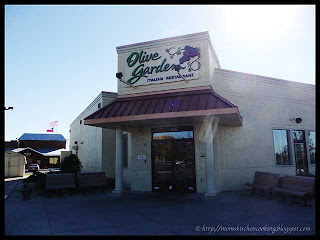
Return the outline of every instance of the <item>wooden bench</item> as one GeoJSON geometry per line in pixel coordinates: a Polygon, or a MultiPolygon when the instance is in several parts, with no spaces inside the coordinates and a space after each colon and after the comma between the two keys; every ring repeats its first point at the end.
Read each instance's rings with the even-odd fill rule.
{"type": "Polygon", "coordinates": [[[313,177],[293,176],[289,176],[285,175],[283,177],[281,186],[272,190],[275,192],[277,192],[281,194],[282,201],[284,201],[284,195],[291,195],[292,197],[292,202],[295,203],[295,197],[298,196],[303,198],[304,200],[304,206],[307,206],[307,199],[314,197],[314,184],[315,178],[313,177]]]}
{"type": "Polygon", "coordinates": [[[256,171],[255,174],[253,183],[246,183],[246,185],[252,187],[252,194],[255,195],[255,190],[260,188],[261,196],[263,196],[263,190],[265,190],[269,192],[270,194],[270,198],[272,198],[272,189],[276,187],[278,187],[279,178],[280,174],[271,173],[265,172],[256,171]]]}
{"type": "Polygon", "coordinates": [[[66,189],[71,191],[71,197],[72,195],[72,189],[74,189],[76,188],[75,179],[75,175],[72,173],[66,173],[62,174],[46,174],[46,190],[49,194],[49,197],[52,197],[51,196],[52,191],[60,191],[60,196],[62,196],[62,191],[66,189]]]}
{"type": "Polygon", "coordinates": [[[96,187],[102,187],[103,193],[104,191],[104,189],[107,185],[106,181],[105,174],[104,172],[91,172],[87,173],[80,173],[79,176],[79,184],[82,189],[92,188],[93,194],[96,187]]]}

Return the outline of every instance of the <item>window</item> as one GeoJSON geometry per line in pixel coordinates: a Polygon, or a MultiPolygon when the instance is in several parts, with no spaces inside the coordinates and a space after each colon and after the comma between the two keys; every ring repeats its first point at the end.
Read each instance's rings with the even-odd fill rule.
{"type": "Polygon", "coordinates": [[[128,134],[124,134],[123,137],[123,167],[126,167],[127,169],[128,165],[128,134]]]}
{"type": "Polygon", "coordinates": [[[294,154],[296,164],[296,168],[297,174],[302,174],[309,173],[307,157],[306,149],[305,136],[305,131],[303,130],[293,130],[292,133],[293,143],[293,147],[295,155],[294,154]]]}
{"type": "Polygon", "coordinates": [[[308,143],[309,152],[310,162],[311,164],[315,164],[315,158],[316,146],[316,142],[315,133],[314,131],[310,131],[308,134],[308,139],[309,145],[308,143]]]}
{"type": "Polygon", "coordinates": [[[273,130],[274,144],[275,153],[276,161],[277,165],[291,165],[291,161],[290,157],[288,139],[289,133],[288,135],[288,130],[273,130]]]}
{"type": "Polygon", "coordinates": [[[50,157],[49,160],[49,164],[57,164],[59,159],[58,157],[53,157],[55,158],[50,157]]]}

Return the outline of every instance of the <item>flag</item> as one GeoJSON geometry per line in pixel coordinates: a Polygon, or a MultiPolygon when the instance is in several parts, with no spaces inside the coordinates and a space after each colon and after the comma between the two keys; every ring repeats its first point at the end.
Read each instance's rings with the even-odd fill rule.
{"type": "Polygon", "coordinates": [[[49,125],[49,127],[59,126],[58,125],[58,121],[53,121],[55,122],[51,122],[49,125]]]}
{"type": "Polygon", "coordinates": [[[53,132],[53,128],[49,129],[45,132],[53,132]]]}

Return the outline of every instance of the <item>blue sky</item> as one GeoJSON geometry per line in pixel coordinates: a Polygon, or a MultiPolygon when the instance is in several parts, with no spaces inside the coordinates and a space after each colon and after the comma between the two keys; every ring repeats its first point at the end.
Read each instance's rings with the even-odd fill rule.
{"type": "Polygon", "coordinates": [[[60,133],[69,140],[69,125],[93,100],[102,91],[117,92],[117,82],[115,76],[117,69],[117,59],[116,46],[205,31],[209,32],[222,68],[237,71],[311,84],[315,84],[315,5],[269,5],[265,6],[243,5],[148,5],[5,5],[5,107],[13,106],[14,110],[5,111],[5,141],[18,138],[24,133],[46,133],[50,122],[58,120],[59,124],[54,133],[60,133]]]}

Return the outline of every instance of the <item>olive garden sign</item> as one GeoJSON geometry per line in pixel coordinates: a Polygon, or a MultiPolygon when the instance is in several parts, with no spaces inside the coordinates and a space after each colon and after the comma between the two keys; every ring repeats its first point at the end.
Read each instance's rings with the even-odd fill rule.
{"type": "Polygon", "coordinates": [[[198,72],[200,68],[200,48],[187,45],[183,47],[175,47],[160,49],[155,50],[157,51],[148,51],[150,50],[132,52],[126,55],[125,60],[125,79],[126,83],[136,86],[158,83],[198,79],[198,72]]]}

